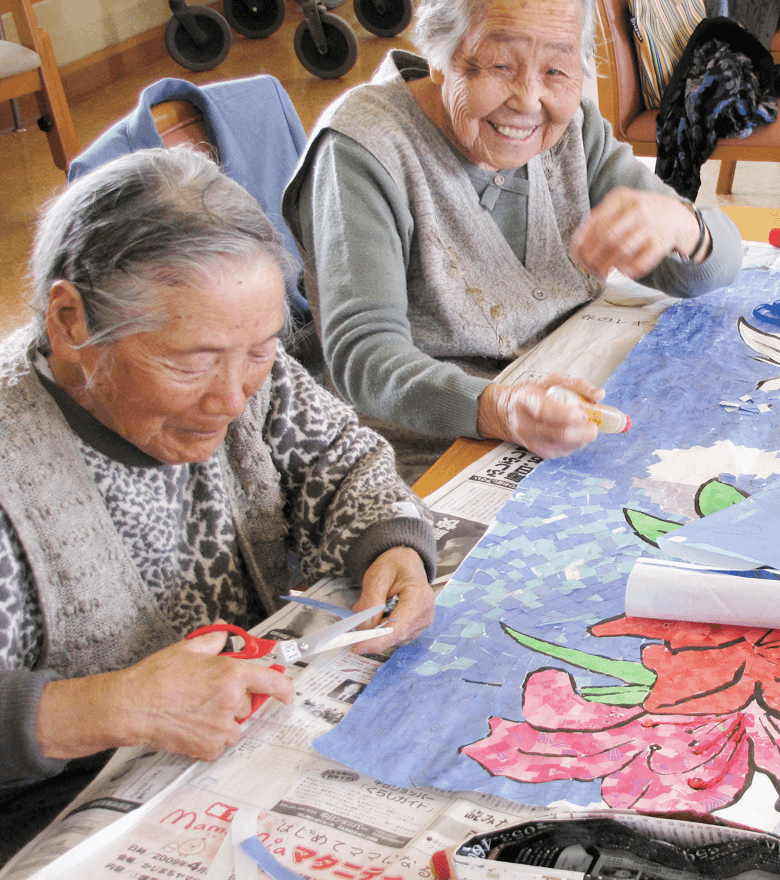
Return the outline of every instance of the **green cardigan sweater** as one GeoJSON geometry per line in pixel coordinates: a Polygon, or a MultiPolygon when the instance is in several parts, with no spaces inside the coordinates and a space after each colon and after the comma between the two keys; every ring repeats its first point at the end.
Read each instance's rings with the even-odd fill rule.
{"type": "MultiPolygon", "coordinates": [[[[406,87],[407,80],[428,74],[423,58],[393,50],[368,85],[356,86],[328,110],[317,124],[297,172],[285,193],[282,211],[305,256],[307,294],[321,334],[327,366],[335,389],[362,413],[397,427],[440,437],[477,436],[478,396],[503,367],[600,291],[598,282],[577,273],[568,258],[568,245],[580,219],[617,185],[676,195],[623,145],[617,142],[593,103],[585,99],[558,145],[528,162],[529,195],[502,193],[501,199],[515,199],[498,210],[486,208],[466,168],[442,133],[425,117],[406,87]],[[507,240],[523,242],[523,253],[515,253],[507,240]],[[527,226],[527,235],[516,235],[512,224],[527,226]]],[[[713,242],[712,254],[698,266],[667,258],[641,282],[675,296],[697,296],[731,282],[741,266],[741,240],[737,229],[723,211],[704,209],[713,242]]]]}

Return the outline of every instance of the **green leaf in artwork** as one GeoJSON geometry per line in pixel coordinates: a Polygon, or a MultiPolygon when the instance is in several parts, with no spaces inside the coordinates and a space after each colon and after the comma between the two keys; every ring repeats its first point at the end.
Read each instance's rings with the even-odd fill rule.
{"type": "Polygon", "coordinates": [[[633,685],[625,685],[612,687],[604,686],[587,686],[579,689],[580,694],[585,701],[618,706],[634,706],[641,705],[650,692],[651,688],[633,685]]]}
{"type": "Polygon", "coordinates": [[[654,546],[658,546],[657,541],[659,536],[680,528],[681,524],[663,519],[635,510],[624,508],[624,514],[627,521],[638,537],[654,546]]]}
{"type": "Polygon", "coordinates": [[[701,485],[696,495],[695,502],[695,507],[699,515],[703,517],[727,508],[748,496],[735,487],[714,478],[701,485]]]}
{"type": "Polygon", "coordinates": [[[656,682],[656,674],[638,662],[612,659],[599,655],[592,655],[574,648],[568,648],[521,633],[511,628],[506,623],[501,623],[502,629],[511,637],[521,644],[539,653],[562,660],[570,664],[587,670],[612,676],[628,683],[640,685],[650,688],[656,682]]]}

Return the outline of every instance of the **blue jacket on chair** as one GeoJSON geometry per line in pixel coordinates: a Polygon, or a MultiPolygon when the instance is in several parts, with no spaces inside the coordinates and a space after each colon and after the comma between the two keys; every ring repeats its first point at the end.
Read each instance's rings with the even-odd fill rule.
{"type": "MultiPolygon", "coordinates": [[[[270,75],[224,81],[199,87],[187,81],[170,78],[163,79],[143,90],[133,111],[106,131],[72,162],[68,174],[69,182],[116,157],[142,149],[164,146],[150,109],[154,104],[169,100],[186,100],[201,111],[210,141],[216,148],[223,171],[253,195],[282,235],[293,255],[298,253],[295,242],[281,215],[281,200],[284,189],[295,169],[306,142],[305,132],[292,102],[279,81],[270,75]]],[[[309,307],[297,284],[287,289],[291,307],[297,322],[311,320],[309,307]]]]}

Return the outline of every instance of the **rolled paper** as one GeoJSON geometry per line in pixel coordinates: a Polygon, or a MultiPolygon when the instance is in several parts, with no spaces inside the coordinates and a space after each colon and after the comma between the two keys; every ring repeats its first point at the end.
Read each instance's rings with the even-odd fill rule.
{"type": "Polygon", "coordinates": [[[636,561],[627,580],[625,606],[626,616],[716,624],[775,628],[780,626],[780,572],[772,569],[759,569],[747,571],[733,571],[712,569],[696,565],[649,558],[641,558],[636,561]]]}

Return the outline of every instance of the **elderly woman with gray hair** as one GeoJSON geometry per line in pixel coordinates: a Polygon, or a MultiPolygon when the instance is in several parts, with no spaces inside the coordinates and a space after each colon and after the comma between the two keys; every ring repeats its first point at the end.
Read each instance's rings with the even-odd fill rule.
{"type": "Polygon", "coordinates": [[[412,478],[457,435],[517,441],[544,458],[564,455],[595,439],[596,430],[581,411],[544,395],[545,385],[566,384],[598,400],[604,393],[586,381],[557,377],[512,388],[491,381],[504,367],[600,292],[611,269],[678,297],[697,296],[732,281],[741,265],[741,240],[734,224],[718,209],[697,209],[680,199],[613,137],[609,126],[581,91],[594,51],[595,0],[419,0],[415,38],[425,57],[392,51],[369,83],[351,90],[326,111],[317,124],[296,175],[285,193],[283,212],[306,258],[306,292],[317,322],[331,379],[339,393],[367,416],[382,420],[412,478]]]}
{"type": "Polygon", "coordinates": [[[71,760],[123,745],[140,744],[210,760],[236,741],[255,692],[292,702],[293,682],[283,674],[223,656],[225,632],[184,640],[194,629],[219,619],[249,628],[279,607],[289,584],[288,553],[295,552],[307,583],[326,575],[350,575],[362,588],[357,611],[398,596],[391,634],[362,643],[363,654],[414,638],[432,620],[435,549],[427,512],[395,472],[392,451],[381,437],[359,426],[352,411],[321,388],[277,343],[286,329],[285,276],[293,263],[256,201],[204,156],[183,148],[137,152],[110,162],[74,183],[48,207],[39,226],[32,263],[38,321],[5,339],[0,350],[0,586],[0,800],[5,804],[30,782],[58,775],[71,760]]]}

